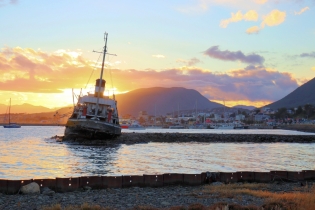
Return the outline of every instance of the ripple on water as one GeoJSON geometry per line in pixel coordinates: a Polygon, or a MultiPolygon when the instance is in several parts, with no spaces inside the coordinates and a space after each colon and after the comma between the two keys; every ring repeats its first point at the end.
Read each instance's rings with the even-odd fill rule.
{"type": "Polygon", "coordinates": [[[67,143],[60,144],[49,138],[55,135],[62,135],[64,131],[64,127],[38,127],[26,126],[19,129],[1,129],[0,136],[0,178],[9,179],[44,178],[66,177],[88,175],[134,175],[162,173],[198,173],[206,171],[258,171],[315,169],[315,144],[281,143],[263,143],[259,144],[251,143],[198,143],[194,142],[186,143],[155,143],[128,145],[121,145],[114,147],[106,148],[98,146],[88,146],[67,144],[67,143]]]}

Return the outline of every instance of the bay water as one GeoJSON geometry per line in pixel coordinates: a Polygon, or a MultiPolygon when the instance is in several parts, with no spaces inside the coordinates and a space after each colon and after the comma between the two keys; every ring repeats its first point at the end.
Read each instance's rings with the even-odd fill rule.
{"type": "MultiPolygon", "coordinates": [[[[253,171],[290,170],[294,171],[303,170],[315,170],[315,143],[200,143],[196,142],[182,143],[153,143],[126,145],[122,144],[112,147],[81,145],[64,142],[58,142],[50,137],[57,135],[62,136],[64,131],[64,126],[24,126],[18,129],[8,129],[0,128],[0,179],[9,179],[13,180],[20,179],[88,176],[95,175],[131,175],[177,173],[199,173],[207,171],[229,172],[238,171],[253,171]]],[[[310,133],[282,130],[204,130],[182,129],[178,130],[166,129],[149,129],[142,131],[123,130],[123,132],[150,132],[165,133],[169,132],[194,133],[223,133],[254,134],[297,135],[315,135],[310,133]]]]}

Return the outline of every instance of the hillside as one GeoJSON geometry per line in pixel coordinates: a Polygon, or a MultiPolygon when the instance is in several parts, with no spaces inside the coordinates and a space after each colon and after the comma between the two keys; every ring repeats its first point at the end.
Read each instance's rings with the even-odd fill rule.
{"type": "Polygon", "coordinates": [[[313,78],[313,79],[302,85],[292,92],[283,98],[277,101],[266,106],[267,107],[269,107],[273,109],[278,109],[284,107],[289,108],[293,108],[307,104],[310,104],[315,105],[315,96],[314,92],[315,88],[315,78],[313,78]]]}
{"type": "MultiPolygon", "coordinates": [[[[67,120],[70,116],[73,110],[73,107],[65,107],[54,111],[45,112],[37,113],[20,113],[18,114],[12,113],[10,117],[11,121],[12,122],[16,122],[20,124],[43,124],[41,125],[50,124],[65,124],[67,120]]],[[[4,114],[0,114],[0,123],[8,123],[8,119],[6,115],[4,114]]]]}
{"type": "Polygon", "coordinates": [[[169,88],[156,87],[152,88],[145,88],[139,89],[123,94],[117,95],[116,98],[118,102],[118,108],[120,116],[126,114],[130,114],[134,116],[138,115],[139,111],[147,111],[151,115],[155,115],[155,106],[156,108],[156,114],[158,115],[180,111],[187,110],[195,110],[197,105],[197,109],[199,110],[216,108],[217,107],[223,107],[222,104],[212,102],[203,96],[196,90],[177,87],[169,88]]]}
{"type": "MultiPolygon", "coordinates": [[[[55,111],[60,108],[56,108],[52,109],[42,106],[37,106],[25,103],[21,105],[12,105],[11,108],[11,113],[34,113],[51,112],[55,111]]],[[[8,105],[0,104],[0,114],[2,114],[6,113],[8,109],[8,105]]]]}

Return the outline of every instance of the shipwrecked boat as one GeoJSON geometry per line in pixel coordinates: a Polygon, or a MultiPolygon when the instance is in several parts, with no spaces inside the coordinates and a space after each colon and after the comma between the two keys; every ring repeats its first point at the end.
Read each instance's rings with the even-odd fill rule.
{"type": "Polygon", "coordinates": [[[103,78],[104,67],[105,57],[107,53],[107,38],[109,34],[105,33],[105,45],[103,51],[103,58],[101,71],[100,78],[96,80],[95,89],[95,93],[89,93],[83,96],[79,96],[78,101],[71,116],[67,121],[64,135],[64,139],[78,138],[98,139],[103,140],[112,138],[121,134],[121,128],[119,124],[119,119],[118,115],[117,102],[115,99],[115,95],[113,95],[113,98],[104,95],[106,81],[103,78]]]}

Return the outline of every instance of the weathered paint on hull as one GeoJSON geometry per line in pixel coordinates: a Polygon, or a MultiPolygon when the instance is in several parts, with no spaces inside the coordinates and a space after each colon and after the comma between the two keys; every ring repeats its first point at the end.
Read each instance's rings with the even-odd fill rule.
{"type": "Polygon", "coordinates": [[[66,125],[65,133],[64,138],[67,139],[79,137],[85,137],[91,139],[109,139],[113,137],[121,135],[121,129],[119,125],[117,125],[100,121],[84,119],[69,119],[66,125]]]}

